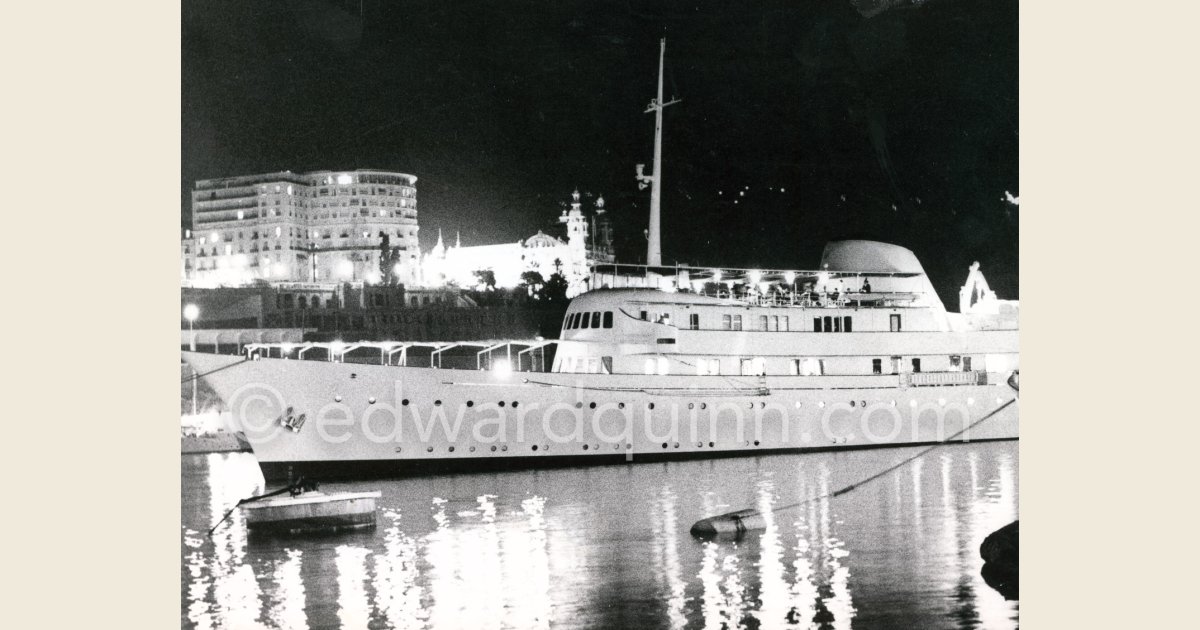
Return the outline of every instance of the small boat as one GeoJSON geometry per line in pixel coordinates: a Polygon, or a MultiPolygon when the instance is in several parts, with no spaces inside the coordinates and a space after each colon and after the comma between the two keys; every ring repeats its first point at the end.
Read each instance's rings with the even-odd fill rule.
{"type": "Polygon", "coordinates": [[[263,533],[294,534],[341,531],[374,527],[376,523],[376,501],[381,495],[380,491],[358,492],[344,492],[327,494],[319,491],[310,491],[294,496],[287,496],[249,503],[241,506],[248,528],[253,532],[263,533]]]}

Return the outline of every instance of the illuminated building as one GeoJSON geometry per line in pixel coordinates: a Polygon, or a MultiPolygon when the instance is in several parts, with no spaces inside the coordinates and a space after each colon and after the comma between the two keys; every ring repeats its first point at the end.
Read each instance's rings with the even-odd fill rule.
{"type": "Polygon", "coordinates": [[[181,247],[183,285],[196,287],[241,286],[257,282],[378,282],[381,235],[387,234],[391,245],[401,256],[397,271],[399,282],[411,283],[416,280],[419,258],[415,176],[401,173],[362,169],[353,171],[283,172],[196,181],[192,194],[192,229],[185,231],[181,247]]]}
{"type": "Polygon", "coordinates": [[[479,281],[476,271],[492,270],[497,288],[512,288],[523,284],[522,273],[535,270],[545,280],[560,272],[568,282],[568,297],[587,291],[591,264],[598,262],[612,262],[611,247],[611,231],[606,221],[603,197],[597,198],[591,218],[583,213],[578,190],[573,193],[570,209],[562,212],[559,221],[566,226],[566,240],[541,232],[516,242],[463,247],[457,237],[454,246],[445,247],[440,231],[437,245],[421,260],[422,282],[428,286],[454,284],[463,287],[477,287],[479,281]],[[592,232],[589,222],[595,225],[600,239],[590,238],[592,232]]]}

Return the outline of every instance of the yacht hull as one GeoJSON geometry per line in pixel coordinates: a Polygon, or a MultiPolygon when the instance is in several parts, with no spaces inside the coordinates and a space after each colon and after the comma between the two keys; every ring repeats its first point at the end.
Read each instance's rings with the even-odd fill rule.
{"type": "Polygon", "coordinates": [[[265,478],[272,480],[304,475],[322,479],[554,467],[918,445],[949,441],[1018,439],[1019,401],[1006,373],[968,373],[843,376],[617,375],[479,371],[263,358],[249,361],[237,356],[184,352],[183,357],[217,393],[253,448],[265,478]]]}

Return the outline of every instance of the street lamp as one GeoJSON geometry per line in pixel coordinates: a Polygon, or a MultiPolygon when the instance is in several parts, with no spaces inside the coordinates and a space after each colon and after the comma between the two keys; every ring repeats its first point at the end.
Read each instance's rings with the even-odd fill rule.
{"type": "MultiPolygon", "coordinates": [[[[196,351],[196,340],[194,330],[194,321],[198,318],[199,312],[199,308],[194,304],[189,303],[184,307],[183,312],[184,317],[188,320],[190,337],[190,351],[196,351]]],[[[192,371],[193,371],[192,379],[193,383],[192,394],[192,415],[194,418],[197,414],[198,398],[198,375],[193,365],[192,371]]]]}

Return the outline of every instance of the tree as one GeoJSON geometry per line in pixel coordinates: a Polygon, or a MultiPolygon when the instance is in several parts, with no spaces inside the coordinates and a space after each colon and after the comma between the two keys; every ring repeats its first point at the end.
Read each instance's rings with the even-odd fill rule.
{"type": "Polygon", "coordinates": [[[538,271],[529,270],[521,273],[521,279],[523,284],[526,288],[527,294],[531,296],[535,296],[537,292],[545,282],[543,277],[538,271]]]}
{"type": "Polygon", "coordinates": [[[396,284],[400,281],[395,269],[401,260],[401,256],[399,248],[390,248],[390,236],[385,232],[382,231],[379,233],[382,238],[380,249],[379,264],[380,280],[382,284],[391,286],[396,284]]]}
{"type": "Polygon", "coordinates": [[[479,285],[483,285],[486,290],[495,290],[496,282],[494,271],[491,269],[481,269],[473,272],[479,285]]]}
{"type": "Polygon", "coordinates": [[[567,298],[568,282],[561,273],[554,273],[550,277],[543,285],[541,289],[538,293],[538,299],[555,305],[567,303],[567,298]]]}

